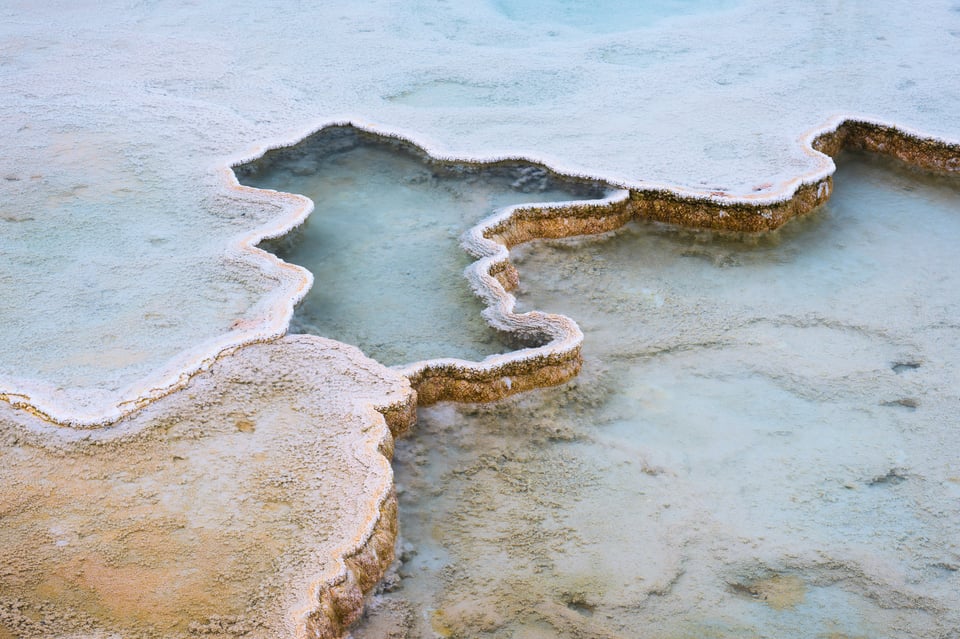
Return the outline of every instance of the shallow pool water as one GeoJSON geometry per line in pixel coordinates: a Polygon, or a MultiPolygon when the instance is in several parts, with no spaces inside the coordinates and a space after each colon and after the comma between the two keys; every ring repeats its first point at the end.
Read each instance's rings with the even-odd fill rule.
{"type": "Polygon", "coordinates": [[[601,237],[536,243],[515,251],[522,306],[563,313],[578,320],[585,333],[583,374],[566,386],[538,391],[488,405],[443,405],[422,411],[412,437],[398,443],[395,467],[401,506],[401,563],[353,636],[439,637],[942,637],[960,626],[960,549],[955,532],[960,522],[960,431],[956,415],[960,402],[960,301],[956,247],[960,241],[960,189],[956,180],[926,176],[871,157],[843,156],[830,204],[772,234],[760,237],[731,237],[640,223],[601,237]]]}
{"type": "Polygon", "coordinates": [[[253,186],[303,194],[315,201],[315,209],[304,226],[282,242],[270,247],[287,261],[306,267],[315,275],[315,285],[297,309],[291,330],[321,335],[359,346],[368,355],[389,366],[442,357],[477,359],[509,349],[481,317],[482,304],[473,295],[462,271],[473,260],[459,247],[460,234],[496,210],[511,204],[583,199],[602,195],[596,185],[557,179],[536,166],[515,162],[488,168],[439,163],[407,145],[361,134],[354,129],[334,127],[324,130],[291,149],[270,153],[263,160],[237,169],[243,183],[253,186]]]}
{"type": "Polygon", "coordinates": [[[670,0],[666,2],[637,2],[633,0],[527,0],[519,1],[495,0],[494,5],[498,11],[512,20],[530,24],[570,27],[588,32],[607,33],[637,29],[648,27],[665,18],[714,11],[730,7],[736,4],[731,0],[670,0]]]}

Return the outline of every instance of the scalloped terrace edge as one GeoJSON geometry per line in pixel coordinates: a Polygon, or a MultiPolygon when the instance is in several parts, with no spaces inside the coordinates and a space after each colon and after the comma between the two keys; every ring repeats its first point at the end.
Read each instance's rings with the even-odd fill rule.
{"type": "Polygon", "coordinates": [[[623,183],[553,169],[536,160],[520,157],[461,159],[435,154],[400,133],[346,121],[329,121],[288,142],[257,146],[218,169],[227,187],[233,191],[281,200],[282,216],[230,242],[225,256],[246,257],[265,270],[289,275],[296,283],[292,291],[275,291],[276,309],[260,325],[243,327],[243,332],[223,334],[177,356],[156,373],[114,392],[108,406],[88,406],[96,400],[59,405],[51,388],[21,380],[4,381],[15,388],[0,391],[0,399],[53,424],[82,428],[104,427],[185,386],[192,376],[209,368],[220,357],[246,345],[274,340],[285,333],[294,308],[312,286],[312,275],[304,268],[288,263],[258,247],[261,242],[282,236],[305,222],[315,205],[308,197],[240,185],[232,168],[240,164],[258,159],[269,150],[291,146],[322,129],[340,126],[410,145],[436,161],[473,165],[520,161],[536,165],[556,176],[605,183],[617,190],[607,199],[512,207],[496,213],[465,234],[464,245],[479,260],[466,270],[475,292],[488,304],[484,316],[495,328],[521,336],[539,335],[549,339],[545,345],[488,357],[478,363],[457,359],[426,360],[399,367],[419,393],[422,405],[444,400],[487,401],[536,387],[560,384],[578,373],[583,335],[572,319],[538,312],[514,314],[514,298],[509,292],[517,285],[517,273],[509,261],[509,249],[525,241],[601,233],[620,227],[631,219],[649,219],[695,228],[756,232],[773,230],[793,218],[807,213],[830,198],[835,165],[831,157],[847,146],[890,155],[918,168],[949,173],[960,172],[960,143],[934,138],[876,119],[839,114],[801,137],[802,149],[819,163],[810,173],[785,182],[772,194],[765,192],[742,195],[641,182],[623,183]]]}
{"type": "MultiPolygon", "coordinates": [[[[736,196],[720,191],[702,192],[648,184],[634,185],[605,183],[613,191],[605,199],[511,206],[494,213],[463,234],[462,246],[478,260],[464,271],[476,295],[487,305],[483,316],[492,327],[522,340],[542,338],[543,345],[490,356],[478,362],[449,358],[422,361],[394,368],[409,378],[422,406],[441,401],[473,402],[490,401],[535,388],[556,385],[572,379],[580,371],[583,334],[574,320],[561,315],[538,312],[514,313],[515,297],[510,293],[519,285],[519,275],[509,259],[510,249],[525,242],[604,233],[620,227],[634,219],[653,220],[685,227],[734,232],[763,232],[775,230],[793,218],[807,214],[828,200],[833,190],[832,176],[836,168],[832,158],[848,147],[887,155],[923,170],[945,173],[960,173],[960,144],[925,136],[882,121],[838,115],[801,137],[806,154],[819,160],[821,166],[805,176],[788,181],[777,193],[736,196]]],[[[518,161],[531,163],[559,178],[604,182],[589,176],[561,173],[539,162],[523,158],[498,158],[490,160],[459,160],[431,155],[429,150],[398,135],[362,128],[349,124],[327,126],[350,126],[365,133],[397,140],[418,150],[435,161],[474,165],[518,161]]]]}
{"type": "MultiPolygon", "coordinates": [[[[374,518],[365,532],[353,543],[348,544],[337,555],[338,573],[331,579],[318,581],[311,584],[307,605],[293,613],[296,625],[296,639],[340,639],[362,615],[366,596],[383,577],[395,558],[395,549],[398,532],[398,504],[392,480],[379,501],[374,518]]],[[[405,433],[416,421],[417,395],[410,391],[405,398],[390,405],[372,409],[385,421],[389,435],[379,441],[376,449],[389,463],[393,457],[395,439],[405,433]]]]}
{"type": "MultiPolygon", "coordinates": [[[[480,362],[452,359],[429,360],[393,368],[407,376],[416,392],[414,405],[394,409],[402,413],[439,401],[492,401],[523,390],[565,383],[580,371],[583,334],[575,322],[564,316],[537,312],[513,314],[515,299],[511,292],[519,283],[519,275],[509,259],[510,248],[527,241],[603,233],[620,227],[633,219],[649,219],[691,227],[741,232],[773,231],[795,217],[805,215],[830,198],[835,164],[831,158],[847,147],[885,154],[921,169],[946,173],[960,173],[960,144],[926,137],[877,121],[837,117],[803,136],[806,151],[824,164],[816,173],[791,181],[781,197],[732,197],[721,193],[691,194],[674,189],[651,186],[616,190],[606,199],[506,207],[464,233],[462,246],[478,259],[464,271],[476,293],[487,305],[484,316],[497,329],[524,336],[547,334],[551,339],[546,345],[488,357],[480,362]]],[[[364,593],[371,591],[392,561],[397,529],[396,497],[392,492],[382,503],[380,516],[367,541],[345,560],[340,581],[317,595],[321,605],[309,616],[305,631],[318,639],[338,639],[362,614],[364,593]]],[[[347,124],[328,124],[310,134],[332,126],[349,126],[367,134],[390,138],[439,159],[409,139],[347,124]]],[[[441,158],[446,162],[485,164],[526,159],[502,158],[489,161],[469,161],[441,158]]],[[[553,175],[561,175],[534,161],[553,175]]],[[[599,181],[584,175],[571,177],[599,181]]]]}
{"type": "MultiPolygon", "coordinates": [[[[463,245],[479,259],[467,269],[467,275],[479,296],[487,302],[486,318],[496,327],[513,332],[547,334],[552,340],[546,345],[490,357],[478,363],[461,360],[430,360],[398,368],[418,391],[420,405],[443,400],[488,401],[530,388],[562,383],[578,373],[583,333],[570,318],[536,312],[513,314],[515,298],[509,293],[518,283],[518,274],[509,260],[509,248],[527,241],[607,232],[635,218],[652,219],[688,226],[739,231],[773,230],[792,218],[803,215],[828,199],[832,188],[833,156],[846,147],[859,148],[889,155],[924,169],[951,173],[960,172],[960,144],[924,137],[881,122],[839,117],[803,137],[808,153],[822,158],[825,167],[805,178],[792,181],[782,197],[734,198],[722,193],[696,194],[664,187],[649,186],[620,190],[604,200],[511,207],[494,214],[466,233],[463,245]]],[[[340,638],[362,613],[364,597],[382,577],[393,559],[397,528],[397,499],[391,485],[381,500],[368,530],[339,554],[340,571],[334,579],[313,584],[312,600],[317,604],[298,612],[297,636],[325,639],[340,638]]],[[[281,236],[304,221],[314,204],[306,197],[273,192],[300,206],[271,229],[254,231],[243,240],[244,250],[304,273],[304,286],[284,302],[289,315],[313,278],[305,270],[288,264],[255,246],[260,240],[281,236]]],[[[405,400],[378,409],[394,438],[413,424],[418,397],[412,392],[405,400]]],[[[201,361],[205,366],[180,374],[179,383],[137,400],[127,414],[185,385],[191,376],[244,344],[234,344],[201,361]]],[[[0,398],[51,423],[54,412],[44,412],[26,400],[21,402],[11,398],[24,396],[7,392],[0,398]]],[[[381,442],[378,449],[387,459],[392,458],[393,438],[381,442]]],[[[247,190],[228,167],[228,183],[235,189],[247,190]]],[[[371,134],[391,137],[410,143],[399,136],[368,130],[371,134]]],[[[274,336],[264,335],[246,342],[269,341],[274,336]]],[[[97,425],[119,420],[107,414],[97,425]]],[[[254,157],[235,162],[230,167],[264,155],[266,148],[254,157]]]]}
{"type": "MultiPolygon", "coordinates": [[[[340,639],[362,614],[364,598],[382,578],[394,560],[398,526],[397,499],[390,465],[394,452],[395,440],[409,430],[416,421],[417,396],[404,377],[394,372],[389,376],[398,382],[393,390],[403,394],[397,399],[388,398],[385,403],[366,403],[363,409],[366,425],[359,431],[365,434],[363,441],[365,454],[382,458],[390,477],[369,502],[365,520],[350,538],[345,538],[330,552],[331,568],[316,575],[298,596],[298,602],[284,614],[293,639],[340,639]]],[[[145,424],[89,431],[72,431],[45,424],[31,425],[29,415],[14,417],[30,445],[39,447],[71,445],[79,443],[96,445],[106,439],[122,439],[152,424],[152,418],[148,418],[145,424]]],[[[340,344],[349,357],[357,357],[368,361],[386,373],[390,371],[366,357],[354,346],[340,344]]],[[[299,340],[323,343],[333,341],[310,335],[298,335],[299,340]]],[[[273,343],[282,347],[283,339],[273,343]]],[[[133,414],[123,419],[137,419],[133,414]]],[[[227,362],[228,367],[237,363],[227,362]]]]}
{"type": "MultiPolygon", "coordinates": [[[[276,196],[295,205],[283,207],[284,214],[271,223],[262,225],[241,236],[232,238],[224,250],[224,259],[242,261],[266,274],[276,274],[279,288],[266,294],[265,298],[273,302],[259,323],[239,321],[231,332],[218,335],[176,355],[156,371],[114,392],[91,389],[67,389],[70,402],[65,405],[56,401],[57,388],[32,380],[0,378],[0,384],[14,388],[9,390],[0,389],[0,400],[52,424],[80,429],[93,429],[107,427],[136,412],[152,402],[183,388],[197,374],[208,370],[220,359],[242,347],[275,340],[285,335],[297,303],[306,295],[313,283],[313,275],[305,268],[288,263],[258,246],[261,242],[281,236],[303,223],[312,210],[314,202],[300,195],[284,193],[276,196]]],[[[227,166],[218,171],[231,190],[249,193],[257,190],[239,185],[232,170],[227,166]]]]}

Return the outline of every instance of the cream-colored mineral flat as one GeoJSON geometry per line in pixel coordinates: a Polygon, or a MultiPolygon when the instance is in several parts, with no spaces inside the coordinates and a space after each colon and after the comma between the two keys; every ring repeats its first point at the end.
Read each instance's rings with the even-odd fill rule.
{"type": "Polygon", "coordinates": [[[219,360],[186,387],[112,427],[85,431],[53,426],[4,406],[0,424],[0,637],[252,637],[335,637],[359,612],[363,590],[368,590],[392,559],[396,519],[390,463],[394,430],[406,428],[412,418],[413,395],[405,378],[368,359],[353,347],[314,337],[298,336],[244,348],[219,360]]]}
{"type": "MultiPolygon", "coordinates": [[[[254,0],[173,5],[111,1],[96,3],[4,3],[0,31],[0,133],[5,145],[0,158],[0,300],[4,330],[0,335],[0,398],[74,425],[97,425],[117,419],[132,405],[171,391],[224,349],[281,335],[309,283],[309,274],[253,248],[263,237],[281,235],[304,219],[312,204],[303,198],[238,189],[228,168],[332,123],[347,123],[413,140],[435,157],[471,161],[526,157],[562,173],[599,178],[634,192],[661,190],[663,205],[647,207],[662,220],[716,226],[715,211],[688,206],[677,213],[669,200],[687,197],[714,203],[750,202],[769,211],[733,210],[722,226],[757,230],[777,225],[789,199],[821,197],[834,163],[809,145],[811,138],[845,120],[885,123],[925,139],[956,145],[960,122],[956,61],[960,55],[960,14],[955,0],[931,0],[905,17],[902,3],[880,2],[863,9],[826,0],[783,4],[749,0],[673,3],[520,1],[434,3],[317,1],[290,10],[288,3],[254,0]]],[[[956,157],[943,157],[945,168],[957,167],[956,157]]]]}

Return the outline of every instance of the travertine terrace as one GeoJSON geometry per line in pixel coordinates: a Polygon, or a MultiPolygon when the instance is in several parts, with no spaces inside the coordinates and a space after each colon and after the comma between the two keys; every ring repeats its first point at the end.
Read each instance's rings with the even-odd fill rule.
{"type": "Polygon", "coordinates": [[[4,550],[0,589],[0,636],[7,638],[106,637],[338,637],[359,614],[364,593],[372,588],[392,560],[397,524],[390,463],[394,438],[412,423],[415,398],[404,378],[363,357],[355,348],[311,336],[298,336],[244,348],[219,360],[180,391],[107,428],[82,432],[55,426],[6,407],[0,419],[3,445],[0,543],[4,550]]]}
{"type": "Polygon", "coordinates": [[[0,29],[0,71],[8,99],[0,109],[0,133],[13,152],[0,155],[4,265],[6,337],[0,341],[0,395],[13,404],[73,425],[101,425],[181,386],[225,349],[283,334],[294,303],[310,284],[309,274],[253,248],[260,239],[281,234],[302,220],[311,206],[301,198],[237,189],[228,167],[336,121],[414,140],[435,157],[471,161],[526,157],[568,175],[592,176],[622,187],[734,201],[782,201],[832,173],[832,161],[810,149],[811,129],[847,119],[890,123],[930,140],[956,141],[958,96],[952,62],[960,52],[960,14],[950,1],[929,3],[905,21],[896,2],[847,9],[820,2],[782,7],[756,2],[693,3],[660,11],[632,3],[604,0],[575,19],[534,0],[519,5],[489,2],[432,7],[377,0],[354,6],[322,2],[296,10],[263,2],[180,6],[10,6],[0,29]]]}
{"type": "MultiPolygon", "coordinates": [[[[833,164],[830,158],[845,149],[864,150],[892,157],[920,169],[946,174],[960,172],[960,146],[901,130],[888,124],[839,118],[805,136],[809,154],[823,157],[830,167],[793,184],[793,190],[776,195],[735,197],[722,191],[700,196],[681,189],[626,189],[608,185],[606,199],[508,207],[486,219],[463,235],[463,247],[478,260],[465,273],[475,293],[488,305],[483,317],[496,329],[508,335],[514,343],[539,345],[485,358],[482,362],[446,359],[415,362],[397,368],[411,379],[422,406],[445,400],[466,402],[489,401],[532,388],[556,385],[572,378],[579,371],[582,333],[573,319],[537,311],[515,314],[512,290],[519,283],[517,274],[509,259],[509,249],[527,241],[599,234],[618,228],[631,220],[653,220],[685,227],[734,232],[773,231],[792,219],[804,215],[826,202],[831,194],[833,164]]],[[[426,165],[440,168],[457,164],[429,157],[425,150],[396,137],[383,137],[351,127],[336,126],[329,129],[394,145],[420,157],[426,165]]],[[[518,160],[503,159],[491,165],[507,165],[518,160]]]]}
{"type": "MultiPolygon", "coordinates": [[[[937,173],[960,171],[960,93],[955,66],[960,54],[960,8],[951,0],[929,2],[905,16],[902,4],[695,2],[655,11],[641,3],[602,0],[585,13],[552,11],[550,1],[430,3],[377,0],[361,3],[318,2],[292,10],[285,2],[244,1],[185,4],[13,4],[0,9],[0,135],[0,282],[3,286],[0,364],[3,572],[0,576],[0,639],[15,637],[342,636],[391,558],[396,520],[389,463],[393,435],[412,422],[415,387],[422,405],[448,400],[487,401],[572,379],[582,367],[582,334],[574,318],[514,308],[518,278],[509,250],[532,240],[604,233],[637,219],[736,232],[769,231],[811,211],[831,197],[834,156],[844,147],[873,151],[937,173]],[[343,345],[311,337],[284,337],[296,304],[313,283],[311,274],[259,247],[302,224],[316,204],[303,197],[242,187],[230,169],[329,126],[349,126],[414,147],[437,162],[472,164],[525,161],[561,176],[611,185],[604,201],[505,208],[467,233],[462,244],[478,260],[467,272],[468,285],[484,300],[489,323],[529,347],[478,361],[430,360],[388,370],[343,345]]],[[[793,582],[756,574],[742,592],[766,592],[793,582]]],[[[549,611],[561,621],[583,603],[574,592],[568,608],[549,611]]]]}

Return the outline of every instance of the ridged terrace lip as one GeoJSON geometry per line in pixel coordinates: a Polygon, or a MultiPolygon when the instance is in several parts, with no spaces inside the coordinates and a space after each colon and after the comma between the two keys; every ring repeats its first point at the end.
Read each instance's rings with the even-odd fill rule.
{"type": "MultiPolygon", "coordinates": [[[[422,406],[442,401],[489,401],[534,388],[556,385],[572,379],[580,369],[583,334],[573,318],[536,311],[514,313],[515,297],[509,292],[518,285],[518,277],[509,257],[510,248],[529,241],[596,234],[616,229],[631,220],[656,220],[684,227],[736,232],[773,231],[792,219],[809,213],[829,199],[835,167],[832,157],[845,148],[867,150],[895,158],[924,170],[945,173],[960,172],[960,146],[878,122],[838,117],[805,135],[803,141],[810,154],[821,159],[822,169],[790,182],[781,193],[737,195],[720,192],[699,192],[650,185],[626,188],[604,185],[609,194],[603,199],[509,206],[490,215],[463,235],[462,247],[478,260],[464,272],[472,289],[486,306],[483,316],[490,325],[520,342],[542,341],[541,345],[489,356],[478,362],[452,358],[425,360],[396,367],[411,379],[422,406]]],[[[341,124],[329,128],[345,128],[369,139],[389,140],[433,163],[476,167],[501,165],[512,162],[531,162],[520,158],[499,158],[484,162],[467,162],[444,158],[430,158],[428,151],[408,140],[341,124]]],[[[544,166],[531,163],[558,180],[592,180],[586,176],[561,176],[544,166]]],[[[296,144],[273,148],[296,148],[296,144]]]]}
{"type": "Polygon", "coordinates": [[[956,244],[960,243],[960,176],[933,176],[863,152],[841,155],[830,202],[770,234],[707,232],[640,220],[608,233],[520,245],[511,252],[522,285],[516,307],[563,313],[583,326],[583,369],[570,383],[488,404],[443,404],[423,409],[410,439],[398,441],[395,466],[400,498],[402,564],[353,636],[374,639],[379,628],[393,627],[400,635],[610,637],[879,636],[936,638],[958,626],[955,531],[960,512],[955,464],[960,338],[956,244]]]}
{"type": "MultiPolygon", "coordinates": [[[[741,195],[648,185],[611,185],[612,194],[603,201],[558,203],[547,206],[521,206],[496,213],[466,234],[465,248],[481,259],[467,274],[472,286],[488,305],[487,318],[497,329],[520,334],[534,331],[551,337],[548,344],[515,354],[491,357],[479,363],[449,360],[412,363],[404,368],[427,402],[443,399],[490,399],[541,385],[561,383],[576,373],[580,340],[579,329],[567,318],[512,313],[509,264],[506,247],[531,239],[596,233],[618,227],[630,218],[655,219],[691,227],[747,231],[770,230],[815,208],[829,197],[833,161],[818,148],[834,153],[845,147],[869,149],[929,170],[952,172],[960,170],[960,145],[879,122],[839,116],[802,137],[805,150],[814,157],[822,158],[818,169],[785,184],[779,192],[741,195]]],[[[246,344],[274,339],[285,332],[294,308],[313,282],[308,271],[282,261],[256,246],[264,240],[279,237],[305,221],[314,204],[301,196],[256,190],[240,185],[231,170],[222,173],[230,188],[265,201],[280,201],[285,214],[231,242],[225,251],[242,256],[287,285],[268,294],[274,299],[261,320],[235,322],[228,333],[215,336],[180,353],[170,362],[117,390],[55,388],[36,380],[0,379],[0,398],[51,422],[79,428],[102,427],[181,387],[196,373],[209,367],[219,355],[246,344]]],[[[262,156],[267,150],[290,144],[264,146],[246,156],[247,161],[262,156]]],[[[525,158],[490,158],[486,163],[516,161],[536,163],[525,158]]],[[[367,133],[398,138],[392,134],[371,130],[367,133]]],[[[590,180],[590,176],[574,175],[568,178],[590,180]]],[[[438,161],[459,162],[450,158],[434,158],[438,161]]],[[[353,126],[348,122],[328,126],[353,126]]]]}

